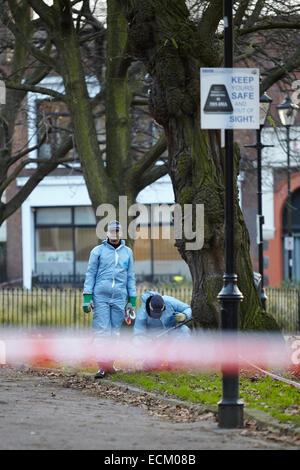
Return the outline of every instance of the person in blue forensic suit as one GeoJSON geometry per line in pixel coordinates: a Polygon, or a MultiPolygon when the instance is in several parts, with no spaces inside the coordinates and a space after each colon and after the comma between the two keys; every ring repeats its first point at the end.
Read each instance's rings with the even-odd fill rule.
{"type": "MultiPolygon", "coordinates": [[[[187,304],[173,297],[166,295],[162,296],[157,293],[158,292],[148,291],[141,296],[141,298],[143,303],[137,313],[134,326],[134,340],[136,344],[142,342],[149,334],[153,337],[157,336],[163,332],[187,320],[190,320],[192,315],[191,307],[187,304]]],[[[169,336],[175,338],[186,338],[190,336],[191,332],[188,326],[184,325],[169,332],[169,336]]]]}
{"type": "MultiPolygon", "coordinates": [[[[122,235],[121,228],[119,221],[113,221],[108,224],[107,238],[101,245],[97,246],[91,251],[84,285],[83,296],[84,298],[82,308],[87,313],[94,307],[92,326],[96,339],[119,335],[120,328],[124,319],[125,309],[128,300],[134,308],[136,305],[136,299],[137,295],[136,290],[133,254],[131,249],[125,245],[125,241],[120,239],[122,235]]],[[[99,369],[94,378],[103,378],[106,372],[113,372],[112,364],[108,363],[99,364],[99,369]]]]}

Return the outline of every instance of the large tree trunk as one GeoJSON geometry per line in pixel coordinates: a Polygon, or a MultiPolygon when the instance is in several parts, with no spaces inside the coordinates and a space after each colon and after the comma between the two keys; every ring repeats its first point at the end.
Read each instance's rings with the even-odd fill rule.
{"type": "MultiPolygon", "coordinates": [[[[206,36],[207,42],[201,42],[201,34],[189,20],[184,0],[176,0],[176,9],[173,0],[121,1],[125,4],[129,25],[129,36],[136,55],[144,62],[153,80],[150,101],[153,117],[163,126],[168,140],[169,162],[169,172],[172,180],[176,202],[182,204],[204,204],[205,218],[204,245],[201,250],[185,250],[185,239],[177,240],[177,246],[184,260],[188,263],[193,281],[193,297],[192,302],[193,314],[199,326],[213,329],[219,325],[220,305],[216,297],[224,284],[222,279],[225,269],[224,246],[224,154],[220,145],[220,136],[218,131],[205,131],[200,129],[199,114],[200,110],[199,81],[200,66],[219,66],[214,51],[213,34],[206,36]]],[[[238,285],[244,296],[240,311],[240,327],[250,329],[269,329],[276,328],[276,324],[272,317],[264,313],[254,285],[249,249],[249,237],[238,202],[237,188],[235,188],[235,236],[236,270],[238,277],[238,285]]],[[[238,168],[238,152],[235,166],[238,168]]]]}

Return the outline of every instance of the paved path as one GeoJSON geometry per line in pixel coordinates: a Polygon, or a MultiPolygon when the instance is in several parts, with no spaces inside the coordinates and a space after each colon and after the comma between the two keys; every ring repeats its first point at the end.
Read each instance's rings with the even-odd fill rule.
{"type": "Polygon", "coordinates": [[[122,404],[110,398],[92,396],[81,390],[63,387],[56,381],[52,381],[49,377],[31,375],[3,367],[0,371],[0,449],[51,449],[78,450],[82,449],[127,450],[155,450],[246,449],[287,449],[296,448],[286,443],[275,442],[247,436],[243,430],[220,430],[212,417],[206,421],[176,423],[162,420],[150,415],[147,410],[140,407],[122,404]]]}

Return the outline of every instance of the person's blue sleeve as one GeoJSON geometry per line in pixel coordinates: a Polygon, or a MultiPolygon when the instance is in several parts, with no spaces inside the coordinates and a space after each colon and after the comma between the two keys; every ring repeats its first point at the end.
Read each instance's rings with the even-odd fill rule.
{"type": "Polygon", "coordinates": [[[186,316],[186,320],[190,320],[192,313],[191,307],[187,304],[177,299],[173,298],[172,303],[172,305],[176,313],[184,313],[186,316]]]}
{"type": "Polygon", "coordinates": [[[88,266],[86,275],[85,280],[83,294],[93,294],[98,269],[99,261],[99,251],[96,246],[92,251],[91,250],[88,266]]]}
{"type": "Polygon", "coordinates": [[[128,297],[137,297],[136,284],[135,279],[134,262],[133,258],[133,254],[132,250],[129,251],[131,251],[129,260],[127,278],[127,289],[128,297]]]}

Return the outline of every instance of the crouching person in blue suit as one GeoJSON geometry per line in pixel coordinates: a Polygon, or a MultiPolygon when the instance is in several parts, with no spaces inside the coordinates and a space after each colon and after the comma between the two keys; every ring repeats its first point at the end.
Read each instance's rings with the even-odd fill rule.
{"type": "MultiPolygon", "coordinates": [[[[141,298],[143,303],[137,313],[134,328],[134,339],[136,344],[143,341],[145,337],[150,335],[154,337],[167,330],[174,327],[184,321],[190,320],[192,315],[191,308],[188,304],[180,301],[173,297],[166,295],[162,296],[155,292],[151,291],[146,291],[141,298]]],[[[178,338],[187,338],[191,333],[190,328],[183,324],[182,326],[171,331],[168,335],[169,337],[178,338]]]]}
{"type": "Polygon", "coordinates": [[[153,361],[153,355],[148,359],[143,358],[143,353],[140,360],[137,359],[136,364],[137,370],[155,370],[156,368],[168,370],[169,364],[173,362],[174,356],[172,352],[170,357],[160,350],[160,345],[159,338],[171,340],[176,342],[188,339],[191,334],[191,330],[185,325],[172,329],[183,322],[191,319],[191,307],[185,303],[180,301],[173,297],[164,295],[162,296],[155,292],[148,291],[141,296],[143,303],[136,316],[133,335],[134,334],[133,342],[142,352],[142,346],[144,342],[150,339],[154,340],[153,344],[153,348],[157,348],[158,357],[162,360],[158,359],[158,363],[153,361]]]}
{"type": "MultiPolygon", "coordinates": [[[[136,290],[133,254],[131,249],[125,245],[125,241],[120,239],[121,235],[121,224],[117,221],[111,221],[108,226],[108,237],[101,245],[97,246],[91,251],[84,286],[83,295],[84,299],[82,307],[85,312],[90,312],[92,304],[94,308],[92,325],[96,340],[104,341],[106,337],[118,336],[125,314],[125,308],[127,301],[131,303],[133,307],[136,305],[136,299],[137,295],[136,290]]],[[[108,362],[99,363],[99,369],[94,378],[100,378],[104,377],[105,373],[113,371],[113,364],[108,362]]]]}

